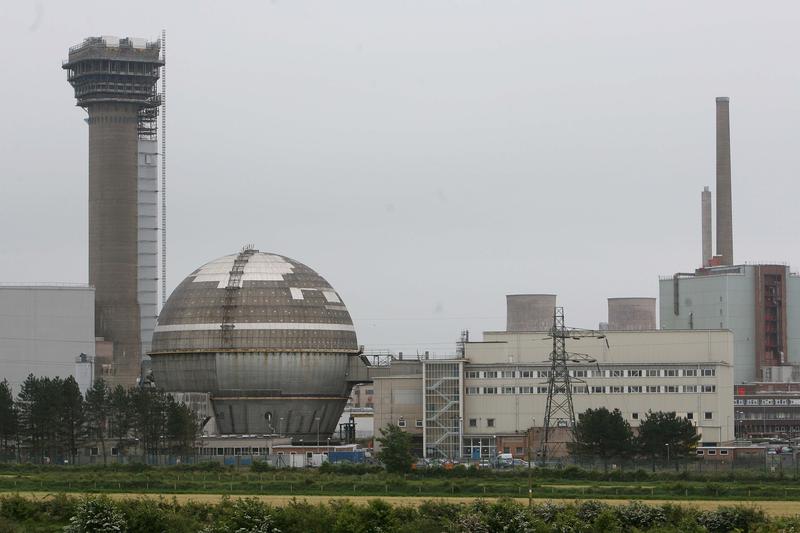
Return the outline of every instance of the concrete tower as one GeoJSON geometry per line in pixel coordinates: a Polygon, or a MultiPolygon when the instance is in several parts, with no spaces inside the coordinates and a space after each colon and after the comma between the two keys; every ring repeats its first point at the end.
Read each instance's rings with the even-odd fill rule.
{"type": "Polygon", "coordinates": [[[712,231],[712,204],[711,193],[707,185],[701,193],[701,220],[702,242],[702,266],[706,267],[710,266],[711,261],[713,254],[712,231]]]}
{"type": "Polygon", "coordinates": [[[155,87],[161,65],[159,43],[130,38],[122,39],[106,36],[88,38],[70,49],[68,60],[61,65],[68,73],[68,80],[74,88],[78,106],[85,108],[88,114],[89,136],[89,283],[96,288],[95,313],[95,335],[113,343],[113,358],[104,378],[113,384],[133,385],[140,373],[142,338],[139,299],[139,215],[138,208],[140,131],[146,134],[153,124],[154,109],[159,105],[155,87]]]}
{"type": "Polygon", "coordinates": [[[629,297],[625,298],[608,298],[608,330],[615,331],[647,331],[656,329],[656,299],[645,297],[629,297]]]}
{"type": "Polygon", "coordinates": [[[553,325],[553,314],[556,303],[556,295],[550,294],[518,294],[514,295],[507,295],[507,324],[506,331],[513,332],[542,331],[549,331],[553,325]]]}
{"type": "Polygon", "coordinates": [[[730,138],[729,97],[716,97],[716,208],[717,254],[720,258],[720,265],[733,265],[733,240],[732,217],[731,175],[730,138]]]}

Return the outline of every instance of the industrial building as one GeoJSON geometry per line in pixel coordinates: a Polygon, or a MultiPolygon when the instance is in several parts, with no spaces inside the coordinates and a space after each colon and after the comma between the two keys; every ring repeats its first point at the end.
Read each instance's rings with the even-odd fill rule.
{"type": "Polygon", "coordinates": [[[716,255],[712,255],[712,217],[711,192],[707,186],[701,193],[701,228],[702,246],[701,267],[689,272],[681,272],[659,279],[660,327],[669,330],[726,329],[734,334],[734,382],[738,384],[762,381],[786,381],[793,363],[800,363],[800,277],[783,264],[735,264],[733,258],[733,232],[730,139],[730,102],[728,97],[718,97],[716,101],[716,255]]]}
{"type": "Polygon", "coordinates": [[[661,328],[666,330],[725,329],[732,331],[734,339],[734,382],[738,384],[759,381],[785,380],[778,378],[781,372],[791,372],[791,363],[800,363],[800,276],[790,272],[788,265],[735,265],[703,268],[691,273],[683,273],[660,279],[660,314],[661,328]]]}
{"type": "Polygon", "coordinates": [[[237,254],[227,255],[203,265],[188,276],[172,293],[161,312],[154,333],[151,355],[153,375],[156,385],[170,392],[207,396],[206,416],[213,419],[221,434],[280,434],[309,443],[318,436],[327,437],[334,433],[362,363],[354,326],[345,304],[332,286],[312,269],[290,258],[260,251],[247,247],[237,254]]]}
{"type": "MultiPolygon", "coordinates": [[[[484,332],[483,341],[463,343],[463,352],[448,359],[393,360],[392,365],[398,367],[392,374],[374,379],[375,427],[380,428],[391,422],[422,438],[425,457],[457,459],[493,457],[499,450],[525,457],[529,445],[537,447],[544,416],[552,340],[541,331],[484,332]]],[[[573,399],[576,413],[597,407],[618,408],[635,429],[648,411],[672,411],[693,421],[704,443],[711,445],[733,439],[733,335],[729,330],[697,330],[689,331],[607,331],[604,339],[582,339],[578,350],[597,362],[571,365],[570,375],[573,379],[573,399]]],[[[545,322],[544,307],[534,313],[535,306],[522,306],[508,305],[508,315],[521,314],[507,319],[508,324],[545,322]]],[[[567,421],[563,421],[562,440],[568,440],[567,421]]],[[[552,324],[553,309],[548,312],[552,324]]]]}
{"type": "MultiPolygon", "coordinates": [[[[28,375],[65,378],[76,373],[76,361],[82,354],[85,361],[95,361],[94,310],[94,288],[85,285],[71,284],[55,285],[0,285],[0,367],[2,371],[1,379],[6,379],[16,393],[28,375]]],[[[86,379],[80,379],[81,385],[85,385],[86,379]]]]}
{"type": "Polygon", "coordinates": [[[140,376],[141,362],[148,348],[157,312],[157,234],[156,119],[160,102],[156,87],[163,61],[160,54],[160,43],[135,38],[89,37],[69,50],[68,59],[62,64],[69,82],[74,88],[77,105],[86,109],[89,140],[89,284],[95,288],[95,335],[111,343],[113,352],[112,364],[105,376],[111,384],[134,385],[140,376]]]}
{"type": "Polygon", "coordinates": [[[735,385],[734,408],[736,423],[735,430],[737,437],[743,438],[776,436],[788,439],[797,439],[800,435],[800,376],[796,364],[791,382],[764,382],[735,385]]]}

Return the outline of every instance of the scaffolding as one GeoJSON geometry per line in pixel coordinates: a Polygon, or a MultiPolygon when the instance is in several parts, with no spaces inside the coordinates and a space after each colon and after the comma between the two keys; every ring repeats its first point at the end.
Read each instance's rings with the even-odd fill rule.
{"type": "Polygon", "coordinates": [[[229,273],[228,283],[225,288],[225,295],[223,305],[223,314],[221,326],[222,344],[222,348],[234,348],[233,343],[233,331],[235,328],[234,318],[238,304],[238,297],[242,282],[245,266],[253,255],[259,251],[250,246],[246,246],[237,256],[229,273]]]}
{"type": "Polygon", "coordinates": [[[463,410],[462,392],[463,388],[463,360],[425,360],[423,364],[423,381],[424,385],[423,404],[424,417],[423,440],[424,454],[426,458],[446,460],[452,461],[460,458],[462,449],[462,432],[463,410]]]}

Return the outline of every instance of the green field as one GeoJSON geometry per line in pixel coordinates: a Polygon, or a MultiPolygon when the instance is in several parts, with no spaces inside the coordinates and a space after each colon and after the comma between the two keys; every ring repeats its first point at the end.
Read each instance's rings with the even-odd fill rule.
{"type": "MultiPolygon", "coordinates": [[[[478,473],[466,471],[426,472],[396,475],[374,470],[345,469],[341,471],[299,470],[275,470],[255,472],[248,469],[165,467],[60,467],[10,466],[0,470],[0,492],[182,494],[332,496],[398,496],[434,498],[444,497],[493,498],[501,497],[524,498],[528,495],[528,471],[486,471],[478,473]]],[[[641,472],[605,476],[577,471],[552,471],[535,469],[531,473],[532,496],[539,499],[703,500],[770,501],[800,501],[800,481],[792,478],[761,478],[743,473],[738,478],[733,476],[700,478],[692,475],[666,474],[651,475],[641,472]]]]}

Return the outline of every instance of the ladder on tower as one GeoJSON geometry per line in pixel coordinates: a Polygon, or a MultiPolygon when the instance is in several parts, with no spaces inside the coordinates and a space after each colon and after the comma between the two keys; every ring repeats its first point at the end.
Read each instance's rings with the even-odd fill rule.
{"type": "Polygon", "coordinates": [[[233,348],[233,331],[235,327],[234,319],[236,314],[235,312],[238,305],[238,294],[241,287],[245,267],[249,260],[258,251],[250,247],[245,247],[237,256],[229,273],[228,282],[225,288],[225,296],[223,304],[223,315],[221,325],[222,347],[227,348],[233,348]]]}

